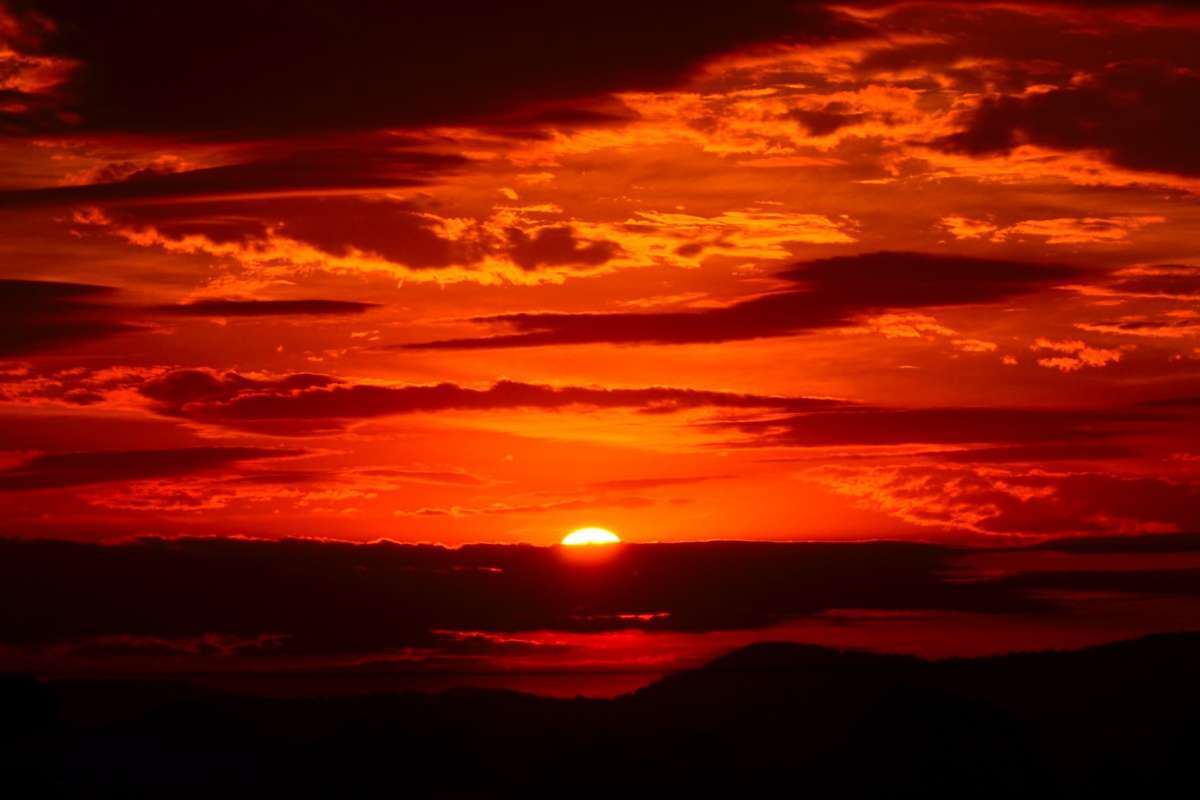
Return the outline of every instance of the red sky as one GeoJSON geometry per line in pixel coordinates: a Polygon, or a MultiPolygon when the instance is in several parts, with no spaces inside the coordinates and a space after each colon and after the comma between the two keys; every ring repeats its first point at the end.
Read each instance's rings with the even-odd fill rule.
{"type": "Polygon", "coordinates": [[[575,527],[603,525],[629,541],[906,539],[939,544],[1018,545],[1058,536],[1187,532],[1200,529],[1200,162],[1194,139],[1200,124],[1200,15],[1183,4],[698,2],[683,10],[642,3],[444,3],[417,13],[407,4],[158,3],[0,0],[0,481],[6,536],[116,542],[147,535],[552,544],[575,527]]]}

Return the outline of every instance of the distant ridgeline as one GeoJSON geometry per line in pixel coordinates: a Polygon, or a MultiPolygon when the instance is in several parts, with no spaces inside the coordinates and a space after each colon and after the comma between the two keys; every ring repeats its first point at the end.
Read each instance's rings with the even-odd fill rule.
{"type": "Polygon", "coordinates": [[[43,788],[25,796],[206,797],[268,792],[270,796],[479,796],[591,796],[613,792],[721,790],[729,797],[781,796],[874,797],[949,791],[965,796],[1166,796],[1169,787],[1192,784],[1200,735],[1200,633],[1161,635],[1083,650],[935,661],[774,643],[754,645],[614,700],[561,700],[503,691],[465,690],[336,698],[276,699],[230,695],[179,683],[39,681],[15,674],[0,678],[0,748],[6,780],[43,788]]]}

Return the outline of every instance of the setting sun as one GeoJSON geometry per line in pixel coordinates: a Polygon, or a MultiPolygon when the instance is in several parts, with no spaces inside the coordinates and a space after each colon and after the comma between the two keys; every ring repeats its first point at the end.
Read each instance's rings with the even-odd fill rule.
{"type": "Polygon", "coordinates": [[[582,546],[615,544],[621,541],[617,535],[606,529],[594,527],[588,527],[575,530],[562,539],[561,544],[568,546],[582,546]]]}

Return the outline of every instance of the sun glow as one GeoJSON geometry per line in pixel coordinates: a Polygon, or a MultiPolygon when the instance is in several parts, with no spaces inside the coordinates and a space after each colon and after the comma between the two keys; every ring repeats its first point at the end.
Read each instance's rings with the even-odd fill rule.
{"type": "Polygon", "coordinates": [[[606,529],[594,527],[588,527],[575,530],[563,538],[561,544],[567,546],[582,546],[615,544],[621,541],[617,535],[606,529]]]}

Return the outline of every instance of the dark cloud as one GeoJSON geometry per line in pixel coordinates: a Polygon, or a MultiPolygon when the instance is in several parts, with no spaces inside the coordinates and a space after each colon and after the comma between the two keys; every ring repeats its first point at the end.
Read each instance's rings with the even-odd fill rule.
{"type": "Polygon", "coordinates": [[[1193,395],[1189,396],[1184,396],[1170,397],[1145,401],[1139,405],[1146,408],[1177,410],[1183,412],[1196,408],[1200,408],[1200,395],[1193,395]]]}
{"type": "Polygon", "coordinates": [[[814,136],[824,136],[835,132],[843,127],[860,122],[867,118],[867,114],[857,113],[851,113],[847,104],[839,102],[831,102],[819,109],[794,109],[787,112],[786,116],[799,122],[807,129],[808,133],[814,136]]]}
{"type": "Polygon", "coordinates": [[[1200,322],[1193,318],[1181,317],[1168,317],[1155,319],[1143,317],[1139,319],[1113,319],[1084,323],[1076,323],[1078,328],[1099,333],[1162,338],[1178,338],[1191,335],[1200,329],[1200,322]]]}
{"type": "Polygon", "coordinates": [[[0,643],[24,648],[107,642],[157,642],[223,648],[233,657],[250,649],[275,659],[352,655],[402,656],[408,647],[487,652],[489,635],[536,631],[600,632],[631,629],[691,632],[749,629],[833,610],[1051,614],[1058,607],[1042,597],[1048,592],[1076,589],[1196,596],[1200,589],[1193,570],[1122,571],[1119,559],[1107,570],[987,574],[965,581],[961,557],[975,551],[912,543],[772,543],[722,542],[622,545],[604,562],[582,564],[565,556],[560,548],[519,545],[470,545],[459,548],[385,543],[363,545],[305,540],[146,539],[109,545],[92,545],[46,540],[0,540],[0,609],[19,609],[37,597],[37,613],[0,613],[0,643]]]}
{"type": "Polygon", "coordinates": [[[146,450],[120,450],[40,454],[16,466],[0,471],[0,492],[6,492],[62,488],[101,483],[174,477],[228,468],[240,462],[302,455],[300,450],[269,449],[248,447],[189,447],[185,448],[146,450]]]}
{"type": "Polygon", "coordinates": [[[841,544],[710,543],[624,546],[605,565],[583,566],[569,560],[555,547],[472,545],[454,549],[423,545],[357,545],[311,541],[155,540],[100,546],[48,541],[0,541],[0,598],[5,608],[18,608],[33,596],[43,599],[36,614],[0,615],[0,643],[51,643],[118,634],[179,639],[213,633],[245,640],[267,633],[284,637],[285,653],[375,652],[434,644],[434,631],[514,632],[525,630],[607,631],[635,627],[687,631],[753,627],[832,608],[938,608],[957,611],[1034,610],[1046,604],[1017,596],[997,596],[988,588],[946,580],[941,572],[953,551],[929,545],[893,543],[841,544]],[[649,620],[629,615],[660,614],[649,620]]]}
{"type": "Polygon", "coordinates": [[[1140,451],[1127,445],[1074,443],[1033,444],[969,449],[933,454],[939,460],[955,463],[1038,463],[1054,461],[1081,461],[1131,458],[1140,455],[1140,451]]]}
{"type": "Polygon", "coordinates": [[[4,329],[0,336],[0,356],[21,355],[45,351],[137,330],[138,326],[122,319],[107,301],[116,291],[109,287],[72,283],[0,279],[0,310],[4,315],[4,329]]]}
{"type": "Polygon", "coordinates": [[[1200,267],[1192,265],[1170,264],[1160,264],[1140,269],[1117,272],[1110,281],[1103,284],[1104,288],[1118,293],[1136,296],[1183,300],[1187,301],[1200,299],[1200,267]]]}
{"type": "Polygon", "coordinates": [[[621,254],[623,249],[616,243],[607,241],[588,242],[580,240],[570,226],[553,226],[540,229],[531,235],[518,228],[508,230],[509,244],[509,254],[517,265],[529,271],[543,266],[572,265],[598,266],[621,254]]]}
{"type": "MultiPolygon", "coordinates": [[[[837,410],[820,410],[792,415],[707,423],[711,427],[736,430],[751,436],[744,444],[807,447],[848,445],[875,446],[925,443],[948,444],[998,443],[1007,447],[940,455],[947,460],[1037,460],[1037,456],[1068,456],[1079,451],[1080,444],[1113,438],[1134,429],[1144,430],[1148,424],[1170,421],[1165,415],[1137,411],[995,407],[888,408],[847,406],[837,410]]],[[[1113,450],[1092,450],[1092,455],[1113,450]]]]}
{"type": "Polygon", "coordinates": [[[1163,568],[1152,570],[1123,570],[1064,572],[1035,572],[1006,579],[1002,582],[1029,592],[1094,593],[1114,593],[1133,597],[1142,596],[1154,596],[1195,597],[1200,596],[1200,570],[1188,568],[1173,569],[1163,568]]]}
{"type": "MultiPolygon", "coordinates": [[[[10,395],[70,401],[73,392],[99,395],[79,402],[99,402],[113,389],[133,389],[151,402],[151,409],[159,415],[223,427],[277,435],[312,435],[337,431],[358,420],[401,415],[505,410],[541,412],[625,409],[642,414],[669,414],[690,410],[709,411],[708,416],[684,422],[715,437],[726,447],[881,447],[916,444],[961,446],[967,448],[909,453],[911,457],[955,463],[1028,463],[1122,459],[1139,455],[1142,449],[1128,442],[1130,436],[1166,435],[1181,443],[1190,440],[1192,398],[1183,398],[1107,408],[1052,408],[1009,406],[882,407],[823,397],[748,394],[663,386],[636,387],[558,386],[502,380],[481,388],[456,384],[361,384],[320,373],[292,373],[269,377],[251,377],[232,371],[191,368],[166,371],[149,378],[132,374],[97,383],[88,374],[52,372],[34,383],[30,394],[21,395],[19,381],[29,378],[23,373],[14,377],[10,395]]],[[[720,475],[633,478],[593,488],[640,488],[721,479],[720,475]]]]}
{"type": "Polygon", "coordinates": [[[1194,9],[1194,0],[1171,3],[1147,2],[1089,2],[1083,3],[1032,2],[1018,5],[966,3],[877,3],[890,8],[880,22],[881,30],[896,36],[887,47],[868,48],[855,66],[866,77],[892,73],[923,76],[924,88],[938,90],[947,84],[930,80],[940,73],[958,91],[981,93],[990,91],[1018,95],[1033,86],[1068,85],[1076,75],[1104,71],[1110,64],[1122,62],[1156,62],[1195,67],[1194,22],[1187,14],[1177,15],[1168,8],[1194,9]],[[938,30],[935,42],[923,36],[912,40],[904,35],[926,30],[938,30]],[[1143,7],[1131,15],[1127,13],[1134,6],[1143,7]]]}
{"type": "Polygon", "coordinates": [[[223,300],[214,299],[195,301],[178,305],[153,307],[155,312],[166,315],[215,317],[317,315],[339,315],[360,314],[378,306],[378,304],[362,302],[326,300],[223,300]]]}
{"type": "Polygon", "coordinates": [[[409,349],[478,349],[592,343],[638,343],[671,344],[714,342],[790,335],[810,330],[847,324],[861,314],[888,309],[992,303],[1067,282],[1081,274],[1078,268],[1054,264],[916,253],[878,252],[803,262],[777,276],[796,287],[719,308],[690,311],[649,313],[517,313],[474,318],[477,323],[504,326],[516,332],[482,337],[445,340],[402,345],[409,349]]]}
{"type": "Polygon", "coordinates": [[[977,499],[996,503],[995,512],[985,523],[988,530],[1001,533],[1105,533],[1122,528],[1151,528],[1163,525],[1175,530],[1200,530],[1200,485],[1155,477],[1124,476],[1093,473],[1082,473],[1051,476],[1012,476],[1010,485],[1042,491],[1024,498],[1019,490],[1001,495],[989,492],[977,499]]]}
{"type": "MultiPolygon", "coordinates": [[[[335,146],[307,149],[281,156],[261,158],[220,166],[172,172],[145,170],[134,172],[121,180],[82,185],[0,191],[0,208],[141,202],[170,198],[222,197],[306,191],[375,190],[418,186],[468,163],[462,156],[398,149],[379,142],[365,142],[357,146],[335,146]]],[[[166,208],[158,207],[158,214],[168,213],[166,208]]]]}
{"type": "Polygon", "coordinates": [[[1096,472],[1056,472],[1015,468],[914,465],[861,468],[851,467],[828,467],[814,475],[824,484],[867,505],[921,525],[1005,535],[1098,535],[1144,531],[1184,531],[1200,529],[1200,483],[1143,475],[1096,472]]]}
{"type": "Polygon", "coordinates": [[[462,486],[481,486],[489,484],[487,480],[471,473],[440,470],[384,468],[368,468],[357,470],[354,474],[369,478],[373,477],[390,479],[405,482],[438,484],[462,486]]]}
{"type": "Polygon", "coordinates": [[[243,226],[242,243],[260,242],[267,239],[269,232],[310,245],[333,256],[344,257],[355,251],[375,254],[387,260],[417,269],[443,267],[456,263],[467,264],[478,261],[482,254],[473,242],[453,240],[442,235],[426,212],[430,210],[411,203],[359,197],[280,198],[269,201],[210,206],[208,212],[201,206],[195,216],[175,216],[169,210],[149,218],[141,209],[129,209],[117,217],[139,225],[150,225],[166,236],[181,237],[197,234],[211,236],[213,219],[238,219],[243,226]]]}
{"type": "Polygon", "coordinates": [[[500,380],[484,390],[451,384],[395,386],[345,383],[327,375],[295,374],[272,380],[251,379],[233,372],[220,374],[206,370],[177,370],[143,383],[138,391],[156,402],[159,413],[232,427],[281,434],[303,434],[338,429],[348,421],[383,416],[454,410],[534,409],[549,410],[573,407],[628,408],[657,414],[692,408],[721,408],[794,410],[826,408],[841,405],[838,401],[818,398],[751,395],[666,387],[623,389],[542,385],[500,380]]]}
{"type": "MultiPolygon", "coordinates": [[[[177,316],[261,317],[266,316],[356,314],[373,307],[370,303],[316,299],[282,300],[201,300],[185,304],[161,306],[139,306],[114,302],[118,290],[105,286],[62,282],[0,279],[0,311],[4,314],[6,326],[0,337],[0,356],[26,355],[55,350],[146,329],[155,318],[177,316]]],[[[87,404],[88,399],[80,395],[78,404],[87,404]]],[[[93,394],[90,401],[96,402],[100,399],[93,394]]]]}
{"type": "Polygon", "coordinates": [[[1029,549],[1036,550],[1047,550],[1083,554],[1134,554],[1157,553],[1167,554],[1200,552],[1200,534],[1145,534],[1137,536],[1120,536],[1055,539],[1035,546],[1029,549]]]}
{"type": "Polygon", "coordinates": [[[217,244],[235,243],[248,246],[266,246],[273,236],[297,241],[339,258],[362,252],[416,269],[475,265],[489,255],[509,259],[527,271],[547,266],[600,266],[624,252],[615,242],[585,239],[569,223],[526,229],[513,226],[502,232],[493,231],[478,221],[456,237],[449,237],[441,229],[437,205],[395,200],[389,197],[340,195],[272,198],[239,197],[160,204],[120,204],[104,207],[104,223],[115,229],[156,232],[164,238],[179,240],[200,235],[217,244]]]}
{"type": "Polygon", "coordinates": [[[948,150],[975,155],[1003,154],[1024,143],[1060,150],[1099,150],[1116,166],[1188,176],[1200,175],[1200,153],[1195,146],[1194,132],[1200,125],[1200,76],[1169,63],[1118,63],[1049,91],[987,98],[968,116],[965,129],[942,140],[939,145],[948,150]]]}
{"type": "Polygon", "coordinates": [[[46,94],[21,96],[21,110],[4,112],[0,125],[11,131],[69,130],[216,137],[248,137],[420,126],[458,122],[505,121],[517,106],[550,106],[558,117],[573,116],[563,102],[619,90],[664,88],[679,83],[706,57],[765,41],[818,42],[861,35],[863,25],[818,5],[777,0],[748,0],[732,15],[726,2],[707,0],[690,4],[684,16],[674,6],[618,1],[599,5],[528,2],[501,5],[473,0],[420,5],[357,0],[334,7],[316,3],[281,3],[269,0],[163,3],[133,0],[114,10],[81,0],[11,0],[14,19],[27,21],[13,42],[19,53],[65,57],[81,63],[65,84],[46,94]],[[34,32],[32,10],[55,22],[53,27],[34,32]]]}

